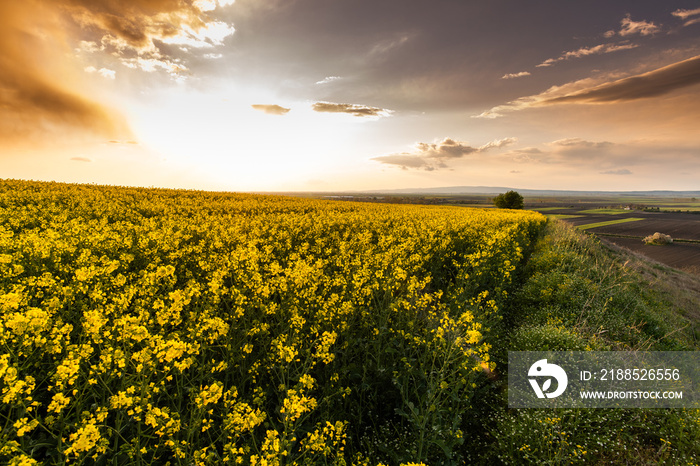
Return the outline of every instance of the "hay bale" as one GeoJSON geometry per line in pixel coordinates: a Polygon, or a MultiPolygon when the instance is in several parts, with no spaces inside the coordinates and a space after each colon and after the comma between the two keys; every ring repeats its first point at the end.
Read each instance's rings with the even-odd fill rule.
{"type": "Polygon", "coordinates": [[[660,245],[664,245],[673,243],[673,240],[671,236],[657,232],[652,235],[646,237],[642,240],[645,244],[660,245]]]}

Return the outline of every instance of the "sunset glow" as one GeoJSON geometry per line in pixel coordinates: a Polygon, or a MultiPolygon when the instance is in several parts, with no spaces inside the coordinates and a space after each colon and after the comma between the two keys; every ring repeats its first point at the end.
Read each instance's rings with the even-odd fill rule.
{"type": "Polygon", "coordinates": [[[541,2],[535,7],[518,2],[395,1],[247,0],[57,0],[2,2],[0,14],[0,177],[90,183],[238,191],[331,191],[478,185],[542,189],[613,190],[700,190],[700,10],[696,1],[541,2]]]}

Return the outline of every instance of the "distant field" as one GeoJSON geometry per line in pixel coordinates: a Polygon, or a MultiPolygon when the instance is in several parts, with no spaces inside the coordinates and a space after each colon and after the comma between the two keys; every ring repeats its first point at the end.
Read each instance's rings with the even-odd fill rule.
{"type": "Polygon", "coordinates": [[[615,215],[628,213],[631,211],[627,209],[608,209],[602,208],[600,209],[591,209],[580,211],[577,213],[586,214],[596,214],[615,215]]]}
{"type": "Polygon", "coordinates": [[[578,229],[585,230],[607,226],[630,222],[644,220],[643,218],[637,218],[631,217],[633,218],[627,218],[608,221],[594,223],[581,225],[576,226],[578,229]]]}

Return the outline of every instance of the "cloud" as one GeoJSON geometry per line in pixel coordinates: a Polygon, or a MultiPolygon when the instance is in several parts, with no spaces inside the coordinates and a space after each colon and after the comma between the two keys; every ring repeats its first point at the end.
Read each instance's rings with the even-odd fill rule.
{"type": "Polygon", "coordinates": [[[522,71],[524,72],[514,73],[506,74],[500,79],[512,79],[531,75],[531,73],[526,71],[522,71]]]}
{"type": "Polygon", "coordinates": [[[123,141],[119,140],[109,140],[108,142],[109,144],[118,145],[136,145],[140,144],[136,141],[132,140],[123,141]]]}
{"type": "Polygon", "coordinates": [[[601,172],[600,173],[600,174],[609,175],[632,175],[631,171],[627,169],[616,169],[614,170],[609,170],[601,172]]]}
{"type": "Polygon", "coordinates": [[[391,50],[401,46],[405,44],[410,38],[409,34],[402,33],[398,33],[394,37],[384,40],[382,40],[373,45],[369,51],[368,55],[371,56],[383,55],[391,50]]]}
{"type": "Polygon", "coordinates": [[[163,70],[178,78],[187,68],[181,57],[168,54],[168,50],[182,54],[182,48],[209,48],[222,44],[224,39],[234,32],[231,26],[213,19],[204,11],[209,7],[231,2],[187,2],[179,0],[131,0],[125,3],[109,0],[55,0],[36,2],[0,2],[0,126],[0,139],[6,142],[10,140],[22,143],[36,135],[50,133],[68,138],[67,128],[104,137],[127,137],[130,133],[123,116],[101,102],[101,96],[91,92],[81,76],[85,70],[113,80],[117,73],[109,67],[86,66],[76,56],[76,52],[86,58],[99,53],[104,60],[117,60],[129,67],[148,71],[163,70]],[[73,49],[70,44],[80,44],[73,49]]]}
{"type": "Polygon", "coordinates": [[[86,162],[92,162],[92,160],[88,158],[84,157],[73,157],[69,159],[73,161],[86,162]]]}
{"type": "Polygon", "coordinates": [[[696,8],[698,9],[691,10],[683,9],[679,9],[671,13],[672,15],[680,18],[684,20],[692,16],[695,16],[700,15],[700,8],[696,8]]]}
{"type": "Polygon", "coordinates": [[[115,2],[108,0],[64,0],[55,2],[63,6],[79,24],[97,29],[103,34],[103,38],[110,35],[126,47],[138,50],[151,50],[155,47],[154,40],[161,40],[166,43],[184,45],[195,47],[208,47],[221,44],[224,38],[233,33],[232,27],[222,22],[213,20],[207,14],[211,5],[207,5],[201,2],[185,2],[178,0],[132,0],[128,2],[115,2]]]}
{"type": "Polygon", "coordinates": [[[627,14],[621,21],[621,28],[619,32],[619,36],[640,35],[645,36],[654,34],[660,31],[660,27],[652,22],[640,21],[636,22],[631,19],[631,15],[627,14]]]}
{"type": "Polygon", "coordinates": [[[316,84],[322,85],[320,84],[325,84],[342,79],[342,77],[336,76],[330,76],[326,77],[322,80],[316,82],[316,84]]]}
{"type": "Polygon", "coordinates": [[[642,74],[603,84],[592,88],[586,89],[567,95],[545,99],[543,104],[570,103],[608,103],[634,100],[661,96],[682,88],[700,83],[700,55],[692,58],[642,74]]]}
{"type": "Polygon", "coordinates": [[[313,110],[317,112],[340,113],[345,113],[360,117],[385,117],[390,115],[392,111],[386,109],[361,105],[341,103],[321,102],[317,102],[312,105],[313,110]]]}
{"type": "Polygon", "coordinates": [[[462,142],[450,138],[446,138],[441,141],[434,143],[416,143],[414,151],[375,157],[371,159],[384,164],[399,166],[403,169],[422,169],[430,171],[448,167],[447,161],[461,158],[467,155],[484,152],[491,149],[505,147],[516,142],[517,138],[506,138],[489,142],[479,147],[474,147],[462,142]]]}
{"type": "Polygon", "coordinates": [[[542,161],[541,160],[543,153],[540,149],[532,147],[526,147],[528,148],[517,149],[509,152],[505,155],[513,161],[519,163],[529,163],[542,161]]]}
{"type": "Polygon", "coordinates": [[[25,2],[0,2],[0,84],[0,140],[4,143],[16,142],[21,144],[28,140],[35,141],[38,134],[50,133],[63,137],[67,136],[66,128],[78,129],[103,137],[128,132],[122,117],[88,96],[82,94],[82,68],[73,68],[66,65],[63,58],[72,52],[66,45],[66,34],[59,16],[50,2],[33,3],[25,2]]]}
{"type": "Polygon", "coordinates": [[[619,44],[608,43],[602,44],[592,47],[583,47],[573,51],[564,52],[559,57],[548,59],[535,66],[540,67],[548,67],[558,62],[568,60],[574,58],[580,58],[586,56],[603,54],[632,49],[638,47],[637,45],[628,43],[619,44]]]}
{"type": "Polygon", "coordinates": [[[99,70],[92,66],[89,66],[84,69],[85,72],[90,73],[96,73],[105,78],[114,79],[116,78],[116,73],[114,70],[106,69],[108,68],[103,68],[99,69],[99,70]]]}
{"type": "Polygon", "coordinates": [[[679,9],[673,12],[672,11],[672,15],[677,17],[685,21],[684,26],[691,26],[689,25],[700,23],[700,18],[696,18],[688,19],[692,17],[700,15],[700,8],[689,10],[683,9],[679,9]]]}
{"type": "Polygon", "coordinates": [[[255,104],[250,106],[254,109],[261,111],[267,114],[274,115],[284,115],[292,109],[282,107],[278,105],[273,105],[255,104]]]}
{"type": "Polygon", "coordinates": [[[607,104],[631,101],[662,96],[683,88],[695,85],[700,83],[700,55],[649,72],[613,81],[600,83],[590,79],[586,79],[559,86],[555,86],[537,95],[523,97],[499,106],[494,107],[474,117],[491,119],[501,117],[506,113],[536,107],[559,104],[607,104]]]}
{"type": "Polygon", "coordinates": [[[541,147],[530,147],[507,152],[502,156],[513,162],[520,164],[537,164],[551,166],[557,165],[571,167],[593,167],[597,170],[606,169],[613,169],[618,165],[635,163],[634,157],[629,155],[633,152],[629,147],[623,146],[607,141],[591,141],[580,138],[572,137],[543,143],[541,147]]]}
{"type": "MultiPolygon", "coordinates": [[[[402,153],[400,154],[394,154],[372,158],[372,159],[385,164],[398,166],[403,169],[416,168],[422,168],[429,171],[435,170],[435,166],[424,159],[413,154],[407,153],[402,153]]],[[[438,162],[438,167],[445,168],[444,164],[438,162]]]]}
{"type": "Polygon", "coordinates": [[[548,145],[575,149],[577,148],[594,149],[609,147],[613,144],[607,141],[599,142],[593,142],[581,139],[582,138],[564,138],[566,139],[557,140],[550,143],[548,145]]]}
{"type": "MultiPolygon", "coordinates": [[[[222,6],[231,3],[227,0],[217,2],[212,0],[189,2],[178,0],[134,0],[127,2],[116,2],[109,0],[59,0],[54,2],[55,8],[65,12],[91,40],[82,40],[80,50],[90,53],[103,52],[106,57],[114,57],[127,67],[150,72],[163,69],[174,78],[183,80],[188,67],[181,56],[191,54],[192,50],[207,49],[223,44],[224,39],[234,33],[234,28],[225,22],[214,20],[208,13],[218,5],[222,6]]],[[[216,57],[216,54],[206,53],[207,58],[216,57]]]]}
{"type": "Polygon", "coordinates": [[[497,140],[491,141],[484,145],[479,147],[479,151],[483,151],[494,148],[500,148],[508,146],[513,144],[517,142],[517,138],[509,137],[510,138],[505,138],[497,140]]]}

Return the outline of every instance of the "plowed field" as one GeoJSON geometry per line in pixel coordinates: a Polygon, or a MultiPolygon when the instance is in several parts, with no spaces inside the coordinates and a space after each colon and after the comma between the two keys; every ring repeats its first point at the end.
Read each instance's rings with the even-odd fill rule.
{"type": "Polygon", "coordinates": [[[700,215],[687,213],[647,212],[633,210],[621,213],[584,212],[585,208],[570,208],[550,209],[545,213],[559,215],[576,216],[572,218],[560,217],[565,221],[579,227],[629,218],[642,218],[639,220],[584,229],[589,233],[594,234],[607,241],[641,254],[671,267],[694,273],[700,274],[700,215]],[[644,245],[642,238],[660,232],[671,236],[674,240],[674,244],[663,246],[644,245]]]}

